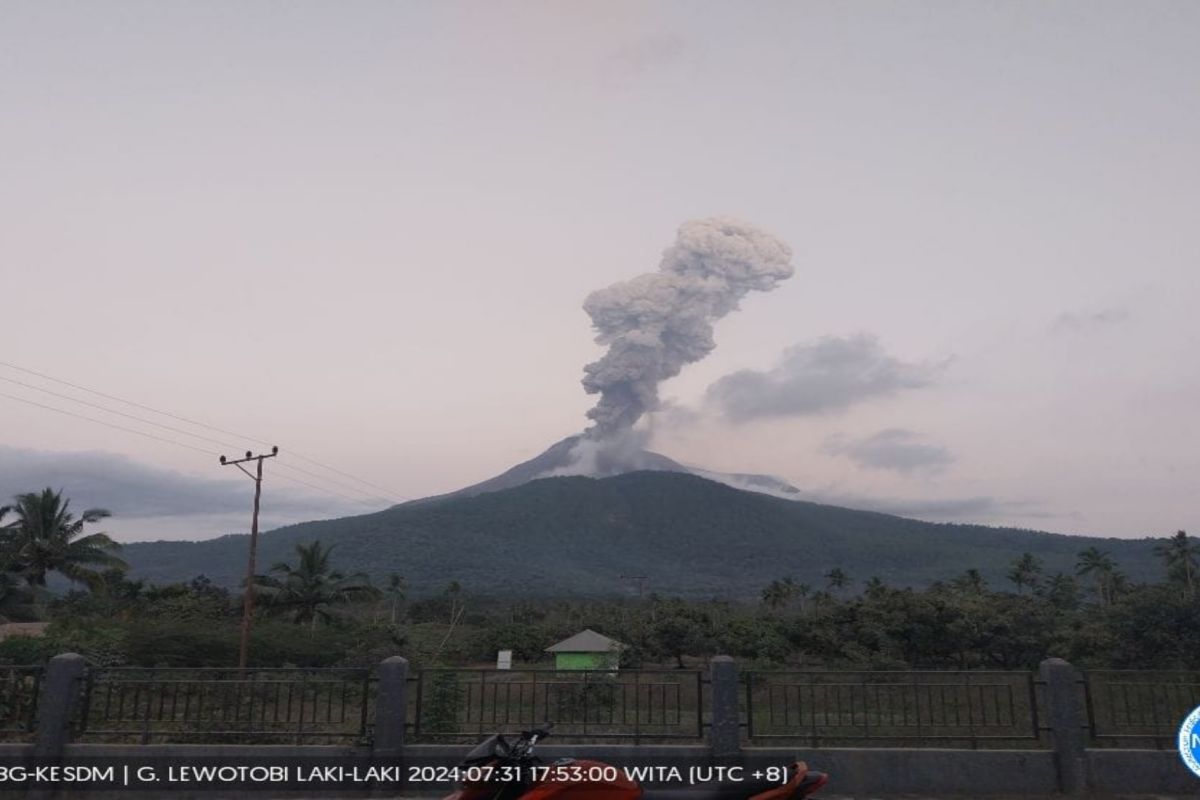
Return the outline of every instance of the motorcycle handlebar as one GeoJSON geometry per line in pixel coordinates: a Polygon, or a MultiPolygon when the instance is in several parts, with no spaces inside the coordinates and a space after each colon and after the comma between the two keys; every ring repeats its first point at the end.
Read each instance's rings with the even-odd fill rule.
{"type": "Polygon", "coordinates": [[[543,739],[550,735],[554,726],[552,722],[547,721],[540,727],[522,733],[522,737],[528,740],[538,740],[543,739]]]}

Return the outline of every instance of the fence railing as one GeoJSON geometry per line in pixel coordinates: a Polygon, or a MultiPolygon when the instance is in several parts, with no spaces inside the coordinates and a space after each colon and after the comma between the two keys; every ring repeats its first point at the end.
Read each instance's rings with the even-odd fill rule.
{"type": "Polygon", "coordinates": [[[32,737],[35,726],[38,699],[43,671],[42,666],[1,666],[0,671],[0,738],[11,740],[24,740],[32,737]]]}
{"type": "MultiPolygon", "coordinates": [[[[1114,769],[1139,773],[1139,789],[1154,795],[1183,796],[1194,788],[1191,776],[1171,759],[1136,745],[1107,752],[1094,749],[1095,736],[1161,737],[1162,727],[1173,727],[1194,700],[1194,673],[1082,673],[1061,658],[1042,660],[1036,673],[752,672],[740,677],[731,657],[714,657],[706,670],[637,670],[572,674],[550,670],[411,670],[403,656],[385,658],[375,670],[295,670],[91,669],[78,653],[52,657],[40,675],[20,668],[9,673],[10,692],[24,698],[12,708],[29,709],[28,698],[35,696],[34,735],[29,743],[5,745],[9,759],[119,758],[148,752],[135,743],[166,742],[155,758],[196,758],[191,742],[220,742],[220,758],[238,766],[262,763],[263,749],[242,744],[342,742],[347,748],[269,747],[282,757],[333,758],[340,764],[443,763],[450,753],[421,743],[515,729],[550,718],[566,739],[681,741],[667,750],[698,763],[763,756],[745,745],[793,739],[798,747],[846,743],[855,749],[853,782],[866,792],[889,790],[950,796],[998,792],[1084,796],[1112,788],[1114,769]],[[901,760],[914,768],[896,771],[896,753],[889,750],[873,758],[864,745],[898,738],[923,746],[956,748],[952,759],[909,751],[901,760]],[[1044,729],[1045,739],[1008,753],[962,751],[956,739],[993,747],[1010,737],[1029,740],[1044,729]]],[[[607,753],[619,762],[642,762],[645,749],[615,746],[607,753]]],[[[845,755],[827,751],[811,760],[845,765],[845,755]]],[[[25,710],[10,718],[27,721],[25,710]]]]}
{"type": "Polygon", "coordinates": [[[1159,749],[1174,747],[1180,721],[1193,709],[1200,705],[1200,671],[1156,671],[1092,670],[1084,673],[1082,683],[1086,705],[1090,737],[1096,744],[1116,746],[1151,743],[1159,749]]]}
{"type": "Polygon", "coordinates": [[[335,743],[368,739],[373,710],[374,679],[370,669],[264,669],[102,668],[89,671],[77,723],[77,737],[84,741],[181,742],[218,739],[230,743],[335,743]]]}
{"type": "MultiPolygon", "coordinates": [[[[497,732],[512,733],[546,721],[554,721],[556,739],[694,744],[706,738],[719,710],[721,731],[740,730],[748,743],[795,743],[813,747],[899,744],[940,747],[1052,746],[1044,732],[1055,711],[1078,715],[1068,728],[1093,746],[1170,748],[1181,720],[1200,703],[1200,671],[1076,671],[1064,662],[1044,661],[1042,671],[749,671],[721,676],[722,696],[741,700],[713,709],[718,673],[692,669],[595,670],[431,668],[410,672],[404,659],[388,659],[402,663],[402,677],[389,677],[388,736],[418,742],[463,741],[497,732]],[[1052,693],[1042,674],[1049,668],[1058,678],[1052,693]]],[[[58,730],[64,717],[45,712],[65,693],[78,698],[61,729],[74,740],[106,743],[367,744],[375,741],[380,674],[368,669],[299,669],[85,668],[79,656],[59,656],[49,666],[76,664],[79,676],[54,685],[54,671],[37,666],[0,666],[0,739],[31,742],[44,728],[58,730]]]]}
{"type": "Polygon", "coordinates": [[[555,723],[555,735],[598,740],[682,740],[703,738],[704,674],[698,670],[469,670],[442,668],[419,670],[411,680],[409,721],[416,740],[444,740],[502,732],[515,732],[549,720],[555,723]]]}
{"type": "Polygon", "coordinates": [[[937,742],[947,746],[988,744],[1037,740],[1039,736],[1037,693],[1033,673],[988,671],[760,671],[744,673],[746,733],[749,740],[801,740],[813,747],[878,740],[882,743],[937,742]]]}

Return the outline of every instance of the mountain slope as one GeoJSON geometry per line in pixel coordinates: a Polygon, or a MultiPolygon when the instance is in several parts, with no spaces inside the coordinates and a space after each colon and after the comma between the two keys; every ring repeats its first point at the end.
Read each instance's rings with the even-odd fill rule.
{"type": "MultiPolygon", "coordinates": [[[[637,450],[630,453],[624,453],[619,462],[606,465],[607,471],[590,477],[605,477],[637,471],[661,471],[693,474],[740,489],[796,499],[801,496],[800,490],[784,481],[769,475],[742,473],[720,473],[683,465],[666,456],[647,450],[637,450]]],[[[469,496],[517,487],[533,480],[570,472],[573,465],[572,450],[582,437],[575,435],[559,441],[537,456],[514,466],[499,475],[451,492],[410,501],[409,504],[422,504],[430,501],[469,496]]]]}
{"type": "MultiPolygon", "coordinates": [[[[752,598],[772,579],[788,575],[819,588],[828,569],[841,566],[857,584],[876,575],[895,585],[921,585],[977,567],[995,585],[1003,585],[1009,564],[1026,550],[1045,560],[1048,571],[1073,572],[1077,552],[1093,544],[1111,553],[1134,581],[1160,576],[1150,540],[1094,539],[1020,530],[930,523],[746,492],[689,474],[670,472],[635,472],[602,479],[571,477],[536,480],[515,488],[399,506],[374,514],[294,525],[266,533],[260,539],[259,564],[293,559],[293,545],[314,540],[337,544],[334,560],[343,571],[363,570],[379,579],[394,571],[405,575],[416,593],[439,589],[454,579],[475,592],[534,594],[607,594],[625,591],[620,575],[647,575],[650,590],[667,594],[752,598]]],[[[127,545],[123,554],[137,576],[157,581],[186,580],[201,572],[223,585],[237,585],[244,573],[247,537],[241,534],[202,542],[147,542],[127,545]]]]}
{"type": "MultiPolygon", "coordinates": [[[[572,464],[571,452],[581,437],[577,435],[562,439],[537,456],[514,466],[500,474],[475,484],[444,494],[411,501],[417,503],[469,496],[513,488],[546,476],[558,470],[564,470],[572,464]]],[[[621,472],[645,470],[688,473],[690,469],[661,454],[645,450],[638,450],[621,472]]]]}

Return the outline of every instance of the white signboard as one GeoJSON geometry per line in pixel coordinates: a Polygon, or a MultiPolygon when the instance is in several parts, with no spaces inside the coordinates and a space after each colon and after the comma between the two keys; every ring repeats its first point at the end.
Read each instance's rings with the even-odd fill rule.
{"type": "Polygon", "coordinates": [[[497,670],[510,670],[512,665],[512,650],[502,650],[498,651],[497,662],[497,670]]]}

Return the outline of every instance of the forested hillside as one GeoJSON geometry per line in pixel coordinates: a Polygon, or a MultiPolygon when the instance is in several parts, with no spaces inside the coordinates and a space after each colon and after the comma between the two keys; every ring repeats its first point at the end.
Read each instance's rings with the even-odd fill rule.
{"type": "MultiPolygon", "coordinates": [[[[259,560],[263,566],[287,558],[295,544],[317,540],[336,545],[337,560],[348,571],[362,570],[379,579],[394,571],[404,574],[416,594],[439,589],[452,579],[477,592],[598,596],[630,591],[622,575],[646,575],[648,591],[688,597],[755,598],[770,579],[787,575],[816,584],[833,568],[841,568],[856,584],[876,576],[895,586],[923,586],[976,567],[988,581],[1002,582],[1011,563],[1026,551],[1042,560],[1048,573],[1074,573],[1078,552],[1096,545],[1111,554],[1131,580],[1157,580],[1161,571],[1150,540],[1098,539],[983,526],[927,523],[883,514],[787,500],[742,491],[691,475],[665,472],[638,472],[602,479],[575,477],[538,480],[512,489],[473,496],[402,505],[373,514],[289,526],[261,536],[259,560]]],[[[202,542],[154,542],[130,544],[123,551],[136,576],[156,581],[181,581],[203,573],[220,585],[237,586],[244,576],[247,537],[229,536],[202,542]]]]}

